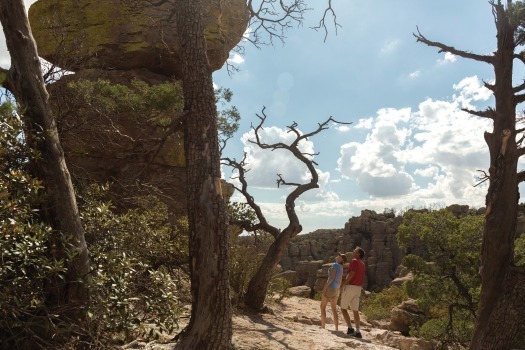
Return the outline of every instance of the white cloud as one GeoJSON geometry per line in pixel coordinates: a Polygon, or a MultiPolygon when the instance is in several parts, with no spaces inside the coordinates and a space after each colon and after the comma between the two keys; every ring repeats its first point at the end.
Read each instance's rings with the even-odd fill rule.
{"type": "Polygon", "coordinates": [[[457,84],[453,85],[453,88],[457,91],[459,91],[459,96],[454,95],[454,98],[461,104],[462,108],[474,109],[474,106],[470,103],[473,101],[486,101],[492,97],[492,92],[484,86],[480,80],[475,76],[465,78],[457,84]]]}
{"type": "Polygon", "coordinates": [[[444,56],[444,58],[440,59],[437,60],[438,63],[441,64],[453,63],[454,62],[457,60],[456,56],[450,53],[451,52],[446,52],[444,56]]]}
{"type": "Polygon", "coordinates": [[[370,129],[372,128],[373,118],[367,118],[365,119],[359,119],[358,123],[355,127],[355,128],[360,129],[370,129]]]}
{"type": "Polygon", "coordinates": [[[351,128],[347,125],[338,125],[335,127],[335,131],[336,130],[340,132],[347,132],[351,130],[351,128]]]}
{"type": "MultiPolygon", "coordinates": [[[[277,174],[281,174],[284,180],[288,182],[299,182],[304,177],[304,173],[306,166],[291,154],[288,150],[278,149],[274,150],[266,149],[262,149],[249,140],[255,140],[254,130],[252,130],[242,135],[241,141],[244,145],[244,150],[246,153],[246,158],[247,168],[251,170],[247,174],[248,183],[253,187],[272,188],[276,187],[277,174]]],[[[272,144],[281,142],[288,144],[295,140],[295,135],[287,130],[272,126],[264,128],[259,131],[261,142],[268,144],[272,144]]],[[[299,148],[303,153],[314,154],[314,147],[313,142],[304,140],[299,143],[299,148]]]]}
{"type": "Polygon", "coordinates": [[[230,52],[230,57],[227,61],[233,64],[237,64],[238,65],[244,63],[245,61],[244,57],[238,53],[234,52],[232,52],[231,54],[230,52]]]}
{"type": "Polygon", "coordinates": [[[409,74],[409,77],[412,79],[414,79],[420,76],[421,73],[420,70],[417,70],[409,74]]]}
{"type": "Polygon", "coordinates": [[[432,177],[436,176],[439,172],[439,171],[438,167],[434,166],[429,166],[425,168],[422,168],[424,169],[419,168],[414,171],[414,174],[419,175],[423,177],[432,177]]]}
{"type": "Polygon", "coordinates": [[[341,155],[338,161],[338,169],[343,177],[355,180],[361,190],[370,196],[370,203],[362,204],[366,208],[372,208],[372,204],[380,196],[382,205],[401,208],[406,203],[418,205],[463,203],[482,206],[486,188],[473,186],[476,182],[476,170],[486,168],[488,164],[488,153],[483,137],[483,131],[490,128],[489,121],[474,117],[459,108],[474,101],[484,101],[491,97],[475,76],[464,79],[454,87],[459,93],[449,101],[436,101],[429,99],[420,103],[417,112],[406,109],[382,109],[378,111],[364,142],[351,142],[341,146],[341,155]],[[425,178],[415,179],[412,174],[425,178]]]}
{"type": "Polygon", "coordinates": [[[401,42],[397,39],[393,39],[385,43],[382,47],[380,51],[381,56],[382,55],[386,55],[391,53],[395,51],[399,45],[400,43],[401,42]]]}

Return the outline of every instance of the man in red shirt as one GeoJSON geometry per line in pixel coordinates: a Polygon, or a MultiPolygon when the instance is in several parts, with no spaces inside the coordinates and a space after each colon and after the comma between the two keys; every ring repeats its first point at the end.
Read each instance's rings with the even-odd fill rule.
{"type": "Polygon", "coordinates": [[[358,338],[362,338],[360,331],[360,326],[359,305],[362,287],[364,282],[365,270],[365,265],[362,260],[364,256],[364,250],[357,246],[352,253],[352,260],[348,266],[347,275],[343,283],[341,300],[340,304],[343,316],[347,324],[348,328],[347,334],[351,334],[358,338]],[[355,332],[352,326],[350,316],[347,310],[349,308],[353,311],[356,327],[355,332]]]}

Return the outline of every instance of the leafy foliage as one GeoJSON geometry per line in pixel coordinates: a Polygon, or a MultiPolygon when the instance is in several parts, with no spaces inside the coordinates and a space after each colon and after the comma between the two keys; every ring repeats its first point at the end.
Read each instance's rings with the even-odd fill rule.
{"type": "Polygon", "coordinates": [[[69,83],[68,88],[72,100],[67,102],[79,118],[85,118],[94,112],[104,115],[109,115],[119,112],[138,119],[147,120],[150,124],[164,127],[170,125],[172,116],[181,111],[183,107],[182,89],[180,84],[176,82],[170,82],[152,85],[138,80],[133,80],[130,87],[120,84],[114,84],[107,80],[99,79],[95,81],[83,80],[69,83]]]}
{"type": "Polygon", "coordinates": [[[29,170],[29,160],[39,156],[26,147],[24,140],[23,125],[11,103],[7,102],[0,106],[0,182],[0,344],[0,348],[21,349],[30,346],[44,347],[49,344],[44,340],[44,334],[57,329],[54,316],[48,313],[45,303],[44,283],[49,275],[63,273],[65,270],[63,262],[51,259],[47,242],[52,229],[40,222],[36,208],[41,200],[42,191],[42,182],[31,176],[29,170]]]}
{"type": "Polygon", "coordinates": [[[156,331],[169,333],[178,327],[177,321],[182,311],[180,299],[184,294],[185,286],[176,268],[187,261],[188,248],[187,224],[183,219],[175,225],[170,222],[166,206],[154,197],[140,198],[136,209],[118,214],[111,211],[111,204],[102,201],[108,187],[92,185],[81,190],[81,206],[90,249],[91,258],[94,268],[91,289],[92,293],[91,314],[92,333],[103,335],[111,335],[113,339],[129,340],[137,336],[148,337],[157,336],[156,331]]]}
{"type": "MultiPolygon", "coordinates": [[[[219,109],[218,114],[219,143],[223,149],[225,144],[238,130],[239,126],[240,114],[238,110],[234,105],[230,107],[225,109],[219,109]]],[[[224,107],[229,103],[230,103],[233,95],[233,93],[230,89],[221,87],[216,89],[215,88],[215,93],[216,101],[217,105],[224,107]]]]}
{"type": "Polygon", "coordinates": [[[377,293],[374,292],[364,300],[363,304],[362,311],[369,320],[373,320],[390,319],[390,310],[404,301],[408,299],[406,291],[403,287],[393,286],[377,293]]]}
{"type": "Polygon", "coordinates": [[[159,332],[170,332],[177,327],[177,320],[181,310],[180,299],[184,297],[187,286],[178,267],[187,261],[188,249],[187,224],[182,220],[174,224],[170,220],[166,206],[153,197],[138,198],[136,209],[123,213],[112,212],[111,203],[104,202],[107,186],[80,186],[79,202],[92,262],[91,301],[88,310],[88,318],[82,324],[74,324],[66,320],[58,319],[45,303],[47,277],[66,274],[64,261],[51,259],[49,240],[52,233],[50,228],[40,222],[37,209],[44,193],[41,181],[32,177],[29,170],[31,163],[38,155],[28,149],[24,138],[23,125],[11,104],[7,103],[0,106],[1,119],[0,126],[0,295],[0,347],[12,349],[49,348],[68,341],[71,347],[110,348],[115,341],[124,341],[136,336],[153,337],[159,332]],[[60,337],[62,330],[73,329],[78,338],[66,340],[60,337]]]}
{"type": "Polygon", "coordinates": [[[406,282],[406,289],[410,298],[418,299],[420,305],[425,311],[429,319],[420,329],[415,329],[413,333],[425,337],[439,340],[444,344],[464,344],[469,341],[475,318],[478,303],[481,282],[478,273],[479,267],[481,243],[484,224],[483,216],[468,215],[463,217],[456,217],[449,210],[440,210],[423,212],[409,211],[404,215],[403,222],[398,229],[398,241],[400,246],[405,249],[417,242],[423,245],[424,249],[419,255],[407,254],[403,262],[405,266],[415,273],[414,280],[406,282]]]}
{"type": "Polygon", "coordinates": [[[260,235],[244,236],[239,237],[231,242],[230,249],[229,269],[230,271],[230,285],[233,292],[238,296],[238,300],[242,301],[246,293],[249,281],[253,276],[261,263],[268,248],[271,242],[271,237],[267,234],[258,234],[260,235]]]}

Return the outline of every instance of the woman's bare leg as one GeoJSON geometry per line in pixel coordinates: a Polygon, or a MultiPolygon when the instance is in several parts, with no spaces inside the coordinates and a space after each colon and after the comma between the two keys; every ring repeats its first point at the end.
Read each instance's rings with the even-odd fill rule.
{"type": "Polygon", "coordinates": [[[338,331],[338,325],[339,319],[338,321],[337,303],[337,297],[334,297],[330,299],[332,313],[335,327],[335,330],[338,331]]]}
{"type": "Polygon", "coordinates": [[[321,310],[321,328],[325,328],[326,318],[326,308],[328,301],[328,300],[324,294],[323,293],[320,306],[321,310]]]}

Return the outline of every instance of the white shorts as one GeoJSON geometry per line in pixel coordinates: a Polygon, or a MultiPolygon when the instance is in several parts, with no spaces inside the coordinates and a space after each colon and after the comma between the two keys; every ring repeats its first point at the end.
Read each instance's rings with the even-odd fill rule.
{"type": "Polygon", "coordinates": [[[361,293],[362,287],[354,285],[343,285],[343,290],[341,298],[340,307],[343,309],[347,309],[349,308],[353,311],[359,311],[359,304],[361,293]]]}

